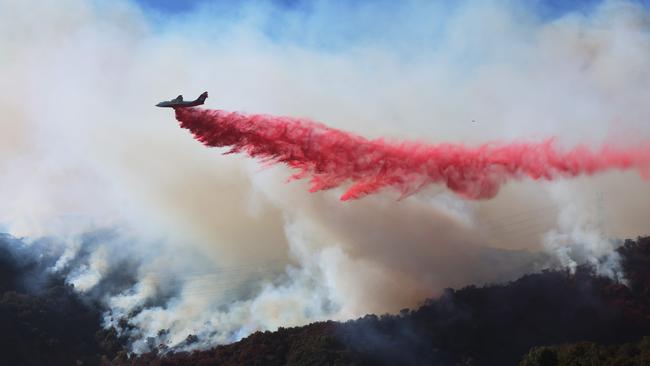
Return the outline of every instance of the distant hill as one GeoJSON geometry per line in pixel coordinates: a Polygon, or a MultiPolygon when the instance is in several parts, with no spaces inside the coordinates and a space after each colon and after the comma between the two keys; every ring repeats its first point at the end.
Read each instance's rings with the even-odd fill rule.
{"type": "MultiPolygon", "coordinates": [[[[163,346],[151,353],[128,356],[128,341],[117,336],[114,329],[101,329],[102,309],[99,304],[80,296],[63,279],[44,270],[50,265],[14,249],[19,246],[8,237],[0,237],[0,355],[0,363],[10,365],[92,365],[103,364],[126,365],[473,365],[500,365],[547,366],[576,365],[575,360],[616,360],[612,365],[646,365],[650,331],[650,237],[628,240],[618,249],[627,281],[627,286],[610,279],[596,276],[590,268],[582,267],[573,274],[563,271],[548,271],[528,275],[507,284],[446,290],[440,298],[427,300],[416,310],[403,309],[398,315],[372,315],[342,323],[327,321],[269,332],[257,332],[235,343],[190,353],[172,353],[163,346]],[[32,283],[36,277],[40,283],[37,287],[32,283]]],[[[191,335],[187,343],[197,340],[191,335]]]]}

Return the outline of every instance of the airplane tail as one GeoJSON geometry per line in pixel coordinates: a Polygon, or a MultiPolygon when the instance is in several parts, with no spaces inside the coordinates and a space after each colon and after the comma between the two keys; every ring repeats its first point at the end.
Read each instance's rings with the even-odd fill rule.
{"type": "Polygon", "coordinates": [[[198,100],[202,103],[204,103],[208,96],[208,92],[206,91],[207,92],[203,92],[198,98],[198,100]]]}

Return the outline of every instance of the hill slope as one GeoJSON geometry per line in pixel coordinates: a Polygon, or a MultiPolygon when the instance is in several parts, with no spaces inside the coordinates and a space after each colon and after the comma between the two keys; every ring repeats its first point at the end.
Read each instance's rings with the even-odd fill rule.
{"type": "Polygon", "coordinates": [[[382,365],[405,364],[468,365],[516,365],[531,347],[585,341],[609,344],[635,341],[650,333],[650,238],[646,237],[634,241],[628,240],[619,250],[629,287],[596,275],[588,268],[580,268],[574,275],[564,271],[550,271],[527,275],[508,284],[447,290],[441,298],[427,301],[417,310],[404,310],[398,315],[369,316],[344,323],[324,322],[270,332],[258,332],[236,343],[200,352],[159,355],[152,353],[129,359],[116,360],[117,364],[127,363],[133,365],[258,365],[375,364],[382,365]]]}
{"type": "Polygon", "coordinates": [[[269,332],[258,332],[238,342],[192,353],[171,353],[162,346],[157,352],[127,356],[128,343],[112,329],[101,329],[102,308],[98,303],[81,296],[65,283],[62,276],[45,270],[53,264],[21,252],[15,239],[0,235],[0,348],[3,364],[38,365],[42,364],[81,365],[109,364],[122,365],[333,365],[398,364],[473,365],[514,365],[537,366],[567,365],[577,359],[610,359],[634,366],[647,359],[647,338],[641,341],[643,335],[650,335],[650,237],[628,240],[619,250],[628,286],[594,275],[590,268],[580,268],[574,275],[564,271],[550,271],[527,275],[508,284],[448,290],[438,299],[431,299],[415,310],[406,309],[396,315],[371,315],[343,323],[329,321],[269,332]],[[627,343],[619,347],[606,345],[627,343]]]}

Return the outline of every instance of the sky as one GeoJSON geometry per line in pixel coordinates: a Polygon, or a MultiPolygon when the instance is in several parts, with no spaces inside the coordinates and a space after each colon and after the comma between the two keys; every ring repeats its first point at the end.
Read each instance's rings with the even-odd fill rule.
{"type": "MultiPolygon", "coordinates": [[[[412,57],[413,45],[401,46],[402,42],[417,43],[435,50],[447,39],[448,22],[455,17],[459,10],[467,9],[473,1],[431,1],[423,5],[417,1],[396,2],[383,0],[337,1],[332,2],[291,0],[245,1],[236,2],[216,0],[211,1],[205,0],[175,1],[171,0],[131,0],[142,9],[144,17],[157,29],[162,32],[190,19],[201,19],[205,29],[211,29],[210,36],[217,38],[222,30],[226,31],[244,17],[250,15],[252,9],[262,9],[270,13],[268,18],[263,17],[256,19],[258,30],[274,42],[332,52],[345,51],[355,47],[363,47],[374,44],[394,47],[397,57],[412,57]],[[419,7],[420,16],[408,14],[409,8],[419,7]],[[335,21],[320,23],[326,12],[333,12],[327,16],[335,21]],[[425,22],[421,15],[425,14],[429,17],[425,22]]],[[[523,22],[552,22],[567,16],[583,16],[591,14],[602,4],[612,2],[603,0],[535,0],[531,1],[505,0],[487,2],[506,6],[514,10],[523,22]]],[[[625,2],[645,7],[650,6],[650,0],[630,0],[625,2]]],[[[477,62],[469,59],[468,63],[477,62]]]]}
{"type": "Polygon", "coordinates": [[[179,127],[171,112],[152,105],[182,93],[189,100],[208,89],[207,108],[310,118],[363,136],[473,145],[490,141],[536,141],[554,136],[560,146],[642,143],[649,140],[650,46],[648,9],[637,1],[432,1],[292,2],[202,2],[196,6],[170,1],[0,0],[0,54],[12,54],[0,59],[0,156],[0,228],[30,244],[46,243],[68,283],[106,305],[105,326],[119,326],[121,316],[132,326],[119,329],[132,339],[134,351],[146,351],[148,336],[181,348],[189,333],[200,337],[194,348],[234,341],[252,332],[328,319],[344,320],[370,313],[394,312],[441,293],[444,288],[506,281],[542,268],[593,263],[603,275],[617,276],[613,239],[647,234],[650,200],[647,181],[635,172],[619,172],[556,182],[510,181],[494,200],[467,201],[438,185],[402,201],[391,191],[353,202],[340,203],[341,189],[311,194],[305,181],[286,183],[291,172],[284,167],[267,168],[240,155],[222,155],[223,150],[205,148],[179,127]]]}
{"type": "MultiPolygon", "coordinates": [[[[534,0],[532,1],[521,1],[534,9],[541,16],[548,19],[557,18],[569,12],[590,12],[593,8],[604,0],[574,0],[570,1],[562,0],[534,0]]],[[[133,0],[144,9],[156,11],[167,14],[177,14],[190,11],[203,4],[219,2],[224,3],[231,3],[233,2],[214,0],[151,0],[133,0]]],[[[315,1],[287,0],[269,0],[268,3],[272,3],[287,9],[300,9],[315,1]]],[[[364,0],[360,1],[348,1],[348,4],[364,2],[369,3],[387,3],[387,1],[381,0],[364,0]]],[[[648,0],[634,0],[645,7],[649,4],[648,0]]],[[[438,0],[439,3],[451,3],[455,1],[442,1],[438,0]]],[[[256,1],[260,4],[264,1],[256,1]]],[[[338,3],[345,3],[345,1],[341,1],[338,3]]]]}

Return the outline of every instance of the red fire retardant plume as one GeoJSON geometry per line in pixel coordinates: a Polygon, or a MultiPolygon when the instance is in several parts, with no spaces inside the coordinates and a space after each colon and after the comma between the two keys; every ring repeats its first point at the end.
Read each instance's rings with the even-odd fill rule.
{"type": "Polygon", "coordinates": [[[539,143],[511,143],[507,144],[489,143],[474,147],[468,147],[458,144],[444,144],[432,145],[416,142],[388,142],[383,139],[371,140],[315,122],[303,119],[190,108],[178,108],[175,113],[180,126],[189,130],[197,140],[210,147],[230,147],[229,153],[244,153],[268,163],[283,163],[298,171],[291,179],[310,178],[311,192],[333,188],[349,182],[353,185],[341,196],[341,200],[357,199],[386,187],[394,187],[405,196],[412,194],[430,184],[444,184],[453,191],[467,198],[482,199],[494,197],[503,183],[510,179],[531,178],[537,180],[552,180],[558,178],[593,174],[614,169],[637,169],[646,176],[650,165],[650,148],[618,149],[606,146],[594,151],[581,145],[568,150],[557,149],[552,139],[539,143]]]}

